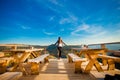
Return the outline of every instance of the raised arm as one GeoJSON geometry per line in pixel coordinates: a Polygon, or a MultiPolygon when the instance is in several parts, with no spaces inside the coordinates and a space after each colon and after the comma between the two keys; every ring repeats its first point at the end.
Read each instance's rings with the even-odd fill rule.
{"type": "Polygon", "coordinates": [[[64,44],[63,40],[62,43],[66,46],[67,46],[65,42],[64,44]]]}

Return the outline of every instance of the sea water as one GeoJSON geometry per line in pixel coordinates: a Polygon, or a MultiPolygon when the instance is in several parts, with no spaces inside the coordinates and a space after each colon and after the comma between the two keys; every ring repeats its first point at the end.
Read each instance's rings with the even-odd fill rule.
{"type": "MultiPolygon", "coordinates": [[[[105,45],[107,49],[112,50],[120,50],[120,44],[107,44],[105,45]]],[[[90,47],[88,48],[96,49],[100,49],[101,47],[101,45],[91,45],[87,47],[90,47]]]]}

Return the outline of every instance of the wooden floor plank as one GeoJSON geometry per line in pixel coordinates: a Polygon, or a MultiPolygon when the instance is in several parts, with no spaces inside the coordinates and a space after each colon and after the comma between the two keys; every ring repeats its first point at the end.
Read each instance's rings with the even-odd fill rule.
{"type": "Polygon", "coordinates": [[[68,64],[67,59],[59,59],[61,60],[55,59],[50,59],[49,63],[43,64],[45,63],[40,64],[40,74],[38,75],[30,75],[21,77],[19,80],[97,80],[93,75],[89,74],[82,74],[84,73],[79,74],[75,74],[74,71],[74,63],[69,63],[68,64]]]}
{"type": "MultiPolygon", "coordinates": [[[[112,75],[119,74],[120,74],[120,70],[115,69],[115,70],[109,71],[105,70],[107,69],[107,66],[102,66],[102,67],[104,71],[105,72],[98,72],[94,66],[90,72],[90,74],[83,74],[85,73],[75,74],[74,71],[74,63],[68,63],[67,59],[59,59],[61,60],[55,59],[51,59],[50,58],[49,63],[44,63],[40,64],[40,74],[38,75],[29,75],[21,77],[19,80],[103,80],[104,77],[105,79],[105,75],[108,74],[112,75]]],[[[86,66],[88,62],[84,63],[83,62],[82,67],[86,68],[85,67],[85,64],[86,66]]]]}

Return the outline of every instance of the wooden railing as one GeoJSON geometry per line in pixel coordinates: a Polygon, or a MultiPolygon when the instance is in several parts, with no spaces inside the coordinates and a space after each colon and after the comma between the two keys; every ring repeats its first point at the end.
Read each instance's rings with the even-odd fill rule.
{"type": "Polygon", "coordinates": [[[87,46],[91,46],[100,45],[101,49],[107,49],[107,52],[113,53],[113,55],[118,56],[120,57],[120,49],[116,50],[112,50],[106,47],[107,45],[112,44],[120,44],[120,42],[113,42],[109,43],[105,43],[95,44],[90,44],[87,46]]]}

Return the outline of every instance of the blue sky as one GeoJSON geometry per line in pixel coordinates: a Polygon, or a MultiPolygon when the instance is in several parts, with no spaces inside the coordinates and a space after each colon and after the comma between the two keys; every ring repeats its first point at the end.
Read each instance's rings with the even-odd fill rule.
{"type": "Polygon", "coordinates": [[[74,45],[85,44],[101,43],[110,42],[120,42],[120,0],[0,0],[0,44],[11,43],[27,44],[48,45],[55,43],[59,36],[61,36],[64,42],[69,45],[74,44],[74,45]]]}

